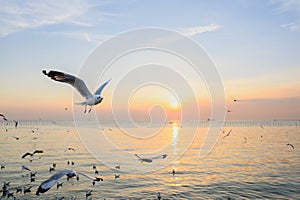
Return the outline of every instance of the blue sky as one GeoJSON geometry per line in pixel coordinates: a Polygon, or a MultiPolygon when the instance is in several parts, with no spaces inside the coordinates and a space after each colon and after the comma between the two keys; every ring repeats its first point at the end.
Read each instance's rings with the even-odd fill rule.
{"type": "MultiPolygon", "coordinates": [[[[24,112],[33,106],[30,102],[36,98],[27,94],[35,90],[38,97],[49,87],[49,82],[41,78],[41,70],[45,68],[52,68],[76,74],[84,60],[99,43],[121,32],[144,27],[160,27],[178,31],[190,37],[204,47],[219,71],[223,79],[226,92],[231,95],[246,99],[268,99],[272,101],[280,99],[289,99],[293,98],[291,111],[278,116],[270,116],[267,111],[263,118],[299,118],[300,81],[299,77],[300,71],[300,1],[294,0],[264,0],[202,1],[146,1],[140,0],[118,1],[86,1],[82,0],[66,1],[38,1],[34,0],[22,1],[6,1],[2,0],[0,10],[0,64],[2,100],[1,110],[15,117],[20,110],[24,112]],[[14,104],[19,104],[18,97],[22,97],[22,104],[15,107],[14,104]]],[[[55,100],[48,101],[40,97],[45,104],[39,103],[40,108],[50,103],[71,94],[70,88],[66,87],[60,90],[63,94],[55,100]]],[[[30,113],[35,120],[43,111],[30,113]]],[[[234,118],[248,118],[238,112],[234,118]]],[[[55,95],[54,91],[49,91],[49,95],[55,95]]],[[[251,118],[261,118],[253,114],[251,118]]],[[[20,118],[27,118],[23,114],[20,118]]],[[[265,101],[260,105],[253,106],[263,106],[265,101]]]]}

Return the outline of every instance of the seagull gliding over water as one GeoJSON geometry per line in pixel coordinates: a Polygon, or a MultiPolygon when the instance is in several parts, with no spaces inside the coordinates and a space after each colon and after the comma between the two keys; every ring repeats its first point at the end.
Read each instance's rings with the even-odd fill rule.
{"type": "Polygon", "coordinates": [[[86,113],[86,109],[88,104],[90,107],[89,112],[91,111],[92,107],[102,102],[103,98],[101,95],[101,93],[104,88],[110,81],[110,80],[107,81],[98,88],[94,94],[91,93],[87,87],[84,81],[81,79],[72,75],[63,72],[55,71],[50,70],[47,74],[46,70],[42,70],[43,74],[49,77],[53,80],[70,84],[71,85],[84,97],[85,97],[85,101],[81,102],[82,103],[77,103],[77,105],[84,105],[85,109],[84,113],[86,113]]]}

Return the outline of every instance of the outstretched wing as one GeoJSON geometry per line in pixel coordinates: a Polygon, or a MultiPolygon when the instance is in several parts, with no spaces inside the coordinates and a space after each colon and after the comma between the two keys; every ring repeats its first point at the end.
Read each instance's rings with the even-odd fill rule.
{"type": "Polygon", "coordinates": [[[94,177],[82,172],[76,172],[81,175],[82,175],[87,178],[93,181],[103,181],[103,179],[99,177],[94,177]]]}
{"type": "Polygon", "coordinates": [[[167,154],[162,154],[164,155],[156,156],[149,159],[155,160],[153,159],[165,159],[167,156],[167,154]]]}
{"type": "Polygon", "coordinates": [[[135,154],[136,157],[140,159],[142,159],[139,155],[135,154]]]}
{"type": "Polygon", "coordinates": [[[6,121],[7,121],[7,118],[2,114],[0,114],[0,117],[4,118],[2,119],[6,121]]]}
{"type": "Polygon", "coordinates": [[[57,181],[61,179],[63,176],[67,175],[71,175],[76,174],[76,172],[72,170],[63,170],[59,172],[58,172],[45,181],[41,183],[41,184],[38,189],[36,193],[36,195],[39,195],[40,193],[44,193],[50,189],[53,185],[57,183],[57,181]]]}
{"type": "Polygon", "coordinates": [[[39,153],[43,153],[43,150],[36,150],[32,153],[34,154],[39,153]]]}
{"type": "Polygon", "coordinates": [[[109,80],[105,82],[105,83],[100,86],[94,94],[97,95],[101,95],[101,93],[105,86],[109,83],[111,79],[109,79],[109,80]]]}
{"type": "Polygon", "coordinates": [[[76,88],[79,93],[84,97],[87,98],[93,95],[91,94],[83,80],[79,78],[69,74],[57,71],[49,71],[49,73],[46,72],[46,70],[42,70],[43,74],[49,77],[53,80],[60,82],[68,83],[69,84],[76,88]]]}
{"type": "Polygon", "coordinates": [[[24,154],[23,154],[21,158],[23,159],[24,158],[28,156],[32,156],[32,154],[28,152],[24,154]]]}

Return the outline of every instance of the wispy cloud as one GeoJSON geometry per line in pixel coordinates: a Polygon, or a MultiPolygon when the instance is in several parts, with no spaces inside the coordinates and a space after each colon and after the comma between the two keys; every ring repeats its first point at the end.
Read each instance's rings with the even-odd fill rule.
{"type": "Polygon", "coordinates": [[[193,27],[183,28],[178,31],[182,32],[184,35],[188,36],[192,36],[203,33],[208,32],[210,32],[218,30],[222,28],[224,26],[222,26],[215,24],[211,24],[203,26],[199,26],[193,27]]]}
{"type": "Polygon", "coordinates": [[[300,23],[298,20],[297,22],[293,22],[281,25],[282,28],[287,28],[291,30],[292,31],[300,31],[300,23]]]}
{"type": "Polygon", "coordinates": [[[300,1],[298,0],[270,0],[271,4],[277,4],[277,9],[275,10],[279,13],[290,12],[298,12],[296,13],[300,14],[300,1]]]}
{"type": "Polygon", "coordinates": [[[24,1],[20,0],[13,0],[9,1],[1,0],[0,15],[0,36],[4,36],[20,31],[28,29],[33,29],[46,26],[53,25],[62,24],[66,24],[83,27],[90,27],[98,23],[103,20],[104,16],[109,15],[109,13],[101,12],[96,12],[92,9],[108,2],[106,1],[99,3],[94,3],[90,1],[80,0],[51,0],[47,1],[31,0],[24,1]]]}
{"type": "Polygon", "coordinates": [[[103,34],[98,34],[93,32],[85,31],[74,31],[70,32],[51,32],[51,34],[53,34],[65,36],[69,38],[72,38],[81,40],[85,40],[85,41],[94,43],[99,44],[97,43],[102,42],[114,36],[115,35],[103,34]]]}
{"type": "Polygon", "coordinates": [[[300,31],[300,1],[298,0],[270,0],[271,4],[276,5],[276,13],[279,14],[287,13],[291,13],[294,15],[295,19],[291,22],[286,23],[281,25],[282,28],[286,28],[292,31],[300,31]]]}

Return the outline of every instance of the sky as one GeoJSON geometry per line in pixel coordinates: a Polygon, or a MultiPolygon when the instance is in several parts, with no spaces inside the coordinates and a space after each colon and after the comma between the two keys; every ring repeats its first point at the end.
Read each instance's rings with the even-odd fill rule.
{"type": "MultiPolygon", "coordinates": [[[[174,0],[159,1],[133,0],[126,1],[106,0],[101,1],[83,0],[54,0],[50,1],[26,0],[13,0],[9,1],[1,0],[0,15],[0,71],[1,77],[0,84],[1,94],[0,113],[5,114],[8,119],[25,120],[53,119],[58,120],[69,120],[73,118],[73,112],[83,112],[83,107],[74,106],[73,97],[77,100],[82,100],[71,87],[51,81],[41,74],[42,69],[55,69],[77,75],[85,60],[100,44],[121,33],[136,29],[148,27],[155,27],[179,32],[199,44],[205,51],[214,64],[223,82],[228,112],[225,118],[229,120],[300,120],[300,56],[300,0],[262,0],[202,1],[190,0],[184,1],[174,0]],[[240,100],[234,102],[234,98],[240,100]]],[[[189,104],[188,99],[184,99],[185,103],[177,101],[170,91],[160,88],[156,85],[151,88],[145,87],[133,96],[125,107],[116,106],[116,110],[126,111],[131,110],[131,115],[137,120],[149,120],[149,115],[154,113],[154,118],[167,113],[169,119],[178,118],[183,108],[190,112],[195,108],[189,104]],[[159,104],[164,109],[157,111],[150,109],[159,104]]],[[[196,96],[201,115],[198,117],[191,114],[190,118],[205,120],[211,117],[210,113],[213,107],[210,103],[209,96],[210,90],[203,93],[198,92],[196,96]]],[[[110,103],[104,101],[95,107],[96,112],[104,119],[112,117],[110,103]]],[[[104,90],[103,95],[108,95],[112,93],[115,82],[104,90]]],[[[203,82],[199,83],[199,90],[194,80],[195,90],[201,91],[203,87],[203,82]]],[[[116,99],[116,105],[122,105],[122,99],[116,99]]],[[[174,87],[179,86],[174,80],[174,87]]],[[[113,72],[107,76],[114,76],[113,72]]]]}

